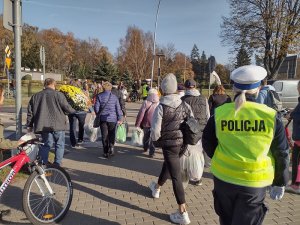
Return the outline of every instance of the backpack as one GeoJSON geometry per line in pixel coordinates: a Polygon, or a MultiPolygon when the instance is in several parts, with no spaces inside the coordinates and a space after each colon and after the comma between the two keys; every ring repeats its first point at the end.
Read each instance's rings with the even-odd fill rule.
{"type": "Polygon", "coordinates": [[[273,90],[268,90],[267,98],[267,102],[266,105],[276,110],[276,111],[280,111],[282,108],[282,103],[279,96],[277,92],[273,90]]]}
{"type": "MultiPolygon", "coordinates": [[[[183,122],[181,125],[181,130],[183,134],[183,140],[184,144],[195,145],[196,145],[201,138],[202,134],[202,132],[201,127],[199,122],[196,118],[189,116],[187,116],[187,117],[183,122]]],[[[185,107],[186,109],[188,108],[186,107],[185,107]]]]}

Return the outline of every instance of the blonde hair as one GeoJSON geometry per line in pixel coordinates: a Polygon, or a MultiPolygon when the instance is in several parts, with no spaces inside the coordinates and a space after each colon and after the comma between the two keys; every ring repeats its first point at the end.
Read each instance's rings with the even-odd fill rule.
{"type": "Polygon", "coordinates": [[[222,85],[218,85],[214,88],[213,93],[214,94],[222,95],[225,94],[225,89],[222,85]]]}
{"type": "Polygon", "coordinates": [[[253,89],[247,90],[242,90],[235,87],[233,87],[233,91],[237,94],[238,94],[235,99],[235,117],[236,115],[242,107],[243,105],[246,101],[246,96],[244,95],[248,94],[252,95],[256,95],[256,97],[257,97],[259,90],[259,88],[258,87],[253,89]]]}
{"type": "Polygon", "coordinates": [[[112,84],[111,83],[106,81],[106,82],[103,83],[102,86],[105,91],[110,91],[112,88],[112,84]]]}

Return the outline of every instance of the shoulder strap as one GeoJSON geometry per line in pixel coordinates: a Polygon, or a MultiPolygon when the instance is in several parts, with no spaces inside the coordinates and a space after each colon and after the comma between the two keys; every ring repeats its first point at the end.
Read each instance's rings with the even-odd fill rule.
{"type": "Polygon", "coordinates": [[[146,115],[150,108],[152,107],[153,103],[150,104],[150,105],[145,111],[144,115],[146,115]]]}
{"type": "Polygon", "coordinates": [[[105,108],[107,104],[110,99],[111,95],[111,92],[109,96],[109,97],[105,104],[101,110],[98,114],[99,115],[101,115],[105,108]]]}

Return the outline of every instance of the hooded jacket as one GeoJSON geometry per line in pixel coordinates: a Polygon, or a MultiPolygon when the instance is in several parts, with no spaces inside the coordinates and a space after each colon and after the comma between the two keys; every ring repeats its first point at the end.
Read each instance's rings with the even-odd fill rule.
{"type": "Polygon", "coordinates": [[[183,145],[183,137],[182,133],[180,129],[181,125],[185,118],[189,116],[194,116],[190,106],[182,101],[178,94],[171,94],[166,96],[165,96],[160,99],[160,103],[155,110],[151,124],[151,137],[154,142],[156,146],[167,147],[179,146],[183,145]]]}
{"type": "Polygon", "coordinates": [[[137,127],[143,127],[141,128],[147,127],[151,127],[151,123],[154,112],[159,103],[159,98],[157,94],[150,94],[147,98],[143,103],[138,113],[135,125],[137,127]]]}

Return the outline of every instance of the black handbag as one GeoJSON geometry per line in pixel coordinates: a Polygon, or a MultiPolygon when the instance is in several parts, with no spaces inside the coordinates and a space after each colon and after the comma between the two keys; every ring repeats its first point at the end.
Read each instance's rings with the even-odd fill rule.
{"type": "Polygon", "coordinates": [[[110,99],[111,95],[111,92],[107,101],[99,113],[97,114],[95,119],[93,125],[94,128],[98,128],[100,125],[100,117],[102,113],[110,99]]]}

